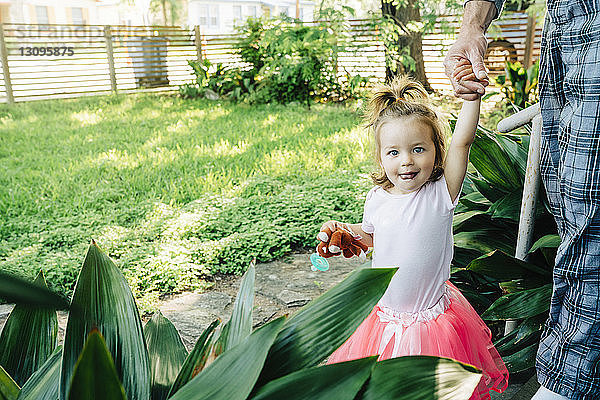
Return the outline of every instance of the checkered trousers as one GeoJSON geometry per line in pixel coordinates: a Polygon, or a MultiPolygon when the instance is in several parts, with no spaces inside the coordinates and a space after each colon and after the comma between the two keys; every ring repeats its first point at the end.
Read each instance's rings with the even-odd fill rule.
{"type": "Polygon", "coordinates": [[[600,6],[599,1],[550,0],[542,42],[539,84],[541,109],[543,118],[541,173],[562,242],[558,250],[553,278],[554,288],[551,301],[550,315],[543,332],[536,361],[538,379],[543,386],[570,399],[600,399],[600,6]]]}

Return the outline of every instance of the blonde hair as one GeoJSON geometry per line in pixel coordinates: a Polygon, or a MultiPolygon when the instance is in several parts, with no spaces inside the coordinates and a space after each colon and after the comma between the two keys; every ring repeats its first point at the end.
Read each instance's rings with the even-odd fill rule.
{"type": "Polygon", "coordinates": [[[432,138],[435,148],[434,168],[428,181],[436,181],[442,176],[446,149],[447,130],[444,122],[429,103],[427,93],[420,83],[405,76],[398,76],[388,84],[376,86],[373,91],[365,115],[366,128],[373,128],[375,143],[375,158],[379,166],[377,171],[371,174],[374,183],[386,189],[394,187],[381,166],[380,128],[384,123],[397,118],[411,117],[430,126],[432,130],[432,138]]]}

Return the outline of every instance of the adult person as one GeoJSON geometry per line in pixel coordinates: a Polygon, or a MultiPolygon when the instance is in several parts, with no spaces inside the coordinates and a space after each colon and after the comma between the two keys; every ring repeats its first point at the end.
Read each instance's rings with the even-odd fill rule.
{"type": "MultiPolygon", "coordinates": [[[[532,400],[553,399],[600,399],[600,115],[600,0],[548,0],[541,50],[539,77],[540,104],[543,123],[542,134],[541,174],[561,240],[555,261],[550,314],[543,331],[536,360],[538,381],[542,385],[532,400]]],[[[446,73],[451,79],[456,96],[469,100],[485,91],[486,73],[483,60],[487,44],[484,34],[491,21],[500,14],[504,0],[466,0],[461,29],[456,41],[450,48],[444,61],[446,73]],[[452,73],[460,59],[468,59],[472,64],[476,75],[482,82],[452,80],[452,73]]]]}

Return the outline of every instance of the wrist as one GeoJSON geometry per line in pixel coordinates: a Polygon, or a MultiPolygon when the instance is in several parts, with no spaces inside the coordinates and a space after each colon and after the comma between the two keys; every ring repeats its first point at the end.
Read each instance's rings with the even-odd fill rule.
{"type": "Polygon", "coordinates": [[[460,30],[460,34],[485,34],[491,22],[495,17],[497,13],[496,7],[494,2],[483,0],[469,0],[464,7],[464,13],[460,30]]]}

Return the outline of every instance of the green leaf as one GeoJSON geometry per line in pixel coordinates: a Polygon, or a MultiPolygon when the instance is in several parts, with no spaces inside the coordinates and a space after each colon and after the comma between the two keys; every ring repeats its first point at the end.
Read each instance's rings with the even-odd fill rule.
{"type": "Polygon", "coordinates": [[[490,230],[476,230],[478,231],[460,232],[454,234],[454,245],[461,248],[479,251],[482,253],[489,253],[498,249],[502,250],[506,253],[514,253],[514,246],[508,243],[505,236],[499,232],[490,230]]]}
{"type": "Polygon", "coordinates": [[[177,392],[170,400],[206,399],[217,400],[243,400],[248,397],[262,369],[268,352],[274,340],[284,323],[286,317],[281,317],[262,326],[235,347],[225,352],[177,392]]]}
{"type": "Polygon", "coordinates": [[[491,253],[474,260],[468,265],[467,269],[486,275],[500,281],[504,281],[518,279],[537,278],[537,280],[542,279],[547,276],[551,276],[551,272],[533,264],[528,263],[513,257],[499,250],[496,250],[491,253]]]}
{"type": "Polygon", "coordinates": [[[502,198],[492,204],[488,210],[488,214],[489,214],[494,218],[503,218],[512,220],[518,223],[519,222],[521,206],[522,197],[522,193],[520,191],[516,191],[503,196],[502,198]]]}
{"type": "Polygon", "coordinates": [[[90,334],[83,348],[83,350],[75,366],[72,379],[70,383],[68,400],[87,400],[91,399],[98,400],[126,400],[125,392],[120,382],[111,356],[99,331],[93,330],[90,334]]]}
{"type": "Polygon", "coordinates": [[[475,209],[477,210],[486,211],[492,203],[488,200],[479,192],[473,192],[469,194],[461,197],[459,201],[462,204],[466,205],[471,210],[475,209]]]}
{"type": "Polygon", "coordinates": [[[9,303],[13,303],[34,306],[41,308],[69,309],[69,301],[45,287],[42,287],[35,283],[30,282],[16,276],[2,272],[0,272],[0,298],[9,303]]]}
{"type": "Polygon", "coordinates": [[[273,344],[257,385],[261,386],[268,381],[278,378],[300,369],[317,365],[345,342],[371,311],[386,289],[397,268],[370,268],[356,270],[341,282],[316,299],[312,301],[296,313],[289,319],[273,344]]]}
{"type": "Polygon", "coordinates": [[[58,399],[59,393],[60,375],[60,371],[62,356],[62,346],[58,346],[48,359],[31,377],[22,388],[17,400],[54,400],[58,399]]]}
{"type": "MultiPolygon", "coordinates": [[[[58,324],[56,311],[52,309],[47,309],[17,304],[12,311],[0,336],[0,363],[19,385],[23,385],[29,378],[51,355],[57,345],[58,324]]],[[[41,288],[47,288],[43,274],[41,270],[34,283],[41,288]]]]}
{"type": "Polygon", "coordinates": [[[19,393],[20,388],[7,372],[4,369],[0,364],[0,400],[16,400],[19,393]]]}
{"type": "Polygon", "coordinates": [[[164,400],[168,398],[168,393],[180,370],[185,361],[188,354],[177,330],[171,322],[159,312],[155,313],[151,319],[145,326],[143,330],[147,346],[151,368],[151,396],[152,400],[164,400]]]}
{"type": "Polygon", "coordinates": [[[97,328],[104,338],[128,398],[146,400],[150,395],[150,369],[148,355],[143,335],[141,322],[133,296],[125,278],[111,260],[92,242],[89,248],[81,270],[73,296],[71,309],[66,329],[61,376],[60,400],[64,400],[68,392],[68,386],[76,363],[88,334],[93,328],[97,328]]]}
{"type": "Polygon", "coordinates": [[[327,400],[331,399],[342,400],[346,399],[353,400],[364,383],[368,379],[377,360],[377,356],[346,362],[304,369],[284,376],[268,383],[249,399],[256,400],[278,399],[295,400],[327,400]]]}
{"type": "Polygon", "coordinates": [[[377,363],[368,384],[365,394],[360,399],[368,400],[387,399],[399,399],[422,400],[438,399],[449,400],[468,400],[481,379],[481,372],[472,366],[449,359],[427,356],[410,356],[390,359],[377,363]]]}
{"type": "Polygon", "coordinates": [[[535,360],[538,348],[539,343],[535,343],[527,347],[510,355],[504,356],[502,358],[510,374],[515,374],[529,369],[535,367],[535,360]]]}
{"type": "Polygon", "coordinates": [[[538,288],[515,293],[508,294],[499,298],[480,316],[487,320],[496,320],[519,319],[532,317],[548,311],[549,307],[552,290],[552,284],[548,284],[538,288]]]}
{"type": "Polygon", "coordinates": [[[216,352],[217,355],[235,346],[252,333],[252,311],[254,299],[255,266],[255,261],[253,261],[245,274],[240,284],[240,288],[235,300],[231,318],[225,325],[217,342],[216,346],[220,348],[216,352]]]}
{"type": "Polygon", "coordinates": [[[197,373],[203,369],[211,348],[212,338],[215,333],[215,329],[220,322],[219,320],[214,320],[203,332],[198,339],[192,351],[188,356],[180,370],[169,392],[169,398],[174,395],[177,391],[193,378],[197,373]]]}
{"type": "Polygon", "coordinates": [[[514,166],[516,166],[520,175],[524,177],[526,169],[527,164],[528,152],[528,147],[524,147],[523,144],[518,144],[515,140],[511,139],[512,135],[504,134],[496,134],[495,137],[501,147],[511,160],[514,166]]]}
{"type": "Polygon", "coordinates": [[[522,177],[517,169],[508,155],[500,146],[497,139],[493,136],[479,131],[471,147],[471,152],[470,161],[481,175],[492,185],[503,189],[508,192],[515,190],[522,186],[522,177]]]}
{"type": "Polygon", "coordinates": [[[560,246],[561,242],[560,236],[556,234],[550,234],[542,237],[535,242],[532,246],[528,253],[532,253],[541,248],[557,248],[560,246]]]}
{"type": "Polygon", "coordinates": [[[484,180],[478,178],[474,176],[470,176],[471,181],[479,193],[483,198],[487,200],[489,205],[498,200],[506,193],[506,191],[498,188],[494,187],[484,180]]]}
{"type": "Polygon", "coordinates": [[[453,223],[453,230],[456,230],[461,228],[466,221],[477,215],[480,215],[485,213],[484,211],[476,210],[472,210],[463,213],[457,214],[454,216],[453,223]]]}

